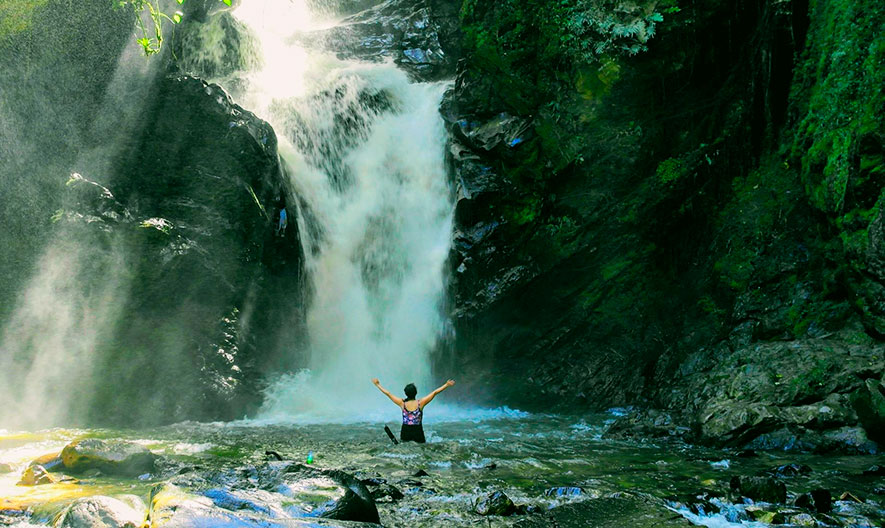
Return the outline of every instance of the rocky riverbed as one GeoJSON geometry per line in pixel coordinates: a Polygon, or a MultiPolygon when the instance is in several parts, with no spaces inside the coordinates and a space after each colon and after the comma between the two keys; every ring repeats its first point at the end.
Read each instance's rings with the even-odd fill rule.
{"type": "Polygon", "coordinates": [[[828,526],[880,526],[885,516],[885,478],[880,459],[869,455],[820,456],[811,454],[700,448],[677,442],[605,440],[604,434],[619,411],[593,416],[546,416],[507,412],[481,412],[474,421],[461,419],[428,425],[428,445],[392,445],[379,424],[263,425],[249,422],[204,424],[187,423],[146,431],[92,430],[53,430],[30,433],[3,432],[0,444],[0,524],[18,526],[370,526],[380,524],[384,526],[608,526],[615,527],[783,525],[828,526]]]}

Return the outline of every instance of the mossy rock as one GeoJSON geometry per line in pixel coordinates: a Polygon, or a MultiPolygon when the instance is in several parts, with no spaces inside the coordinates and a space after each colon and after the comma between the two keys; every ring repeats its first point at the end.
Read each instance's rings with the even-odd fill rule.
{"type": "Polygon", "coordinates": [[[109,475],[134,476],[153,471],[156,457],[152,452],[143,446],[134,443],[121,441],[108,441],[96,439],[86,439],[72,442],[63,449],[61,455],[62,461],[66,470],[73,473],[77,473],[92,469],[97,469],[109,475]]]}

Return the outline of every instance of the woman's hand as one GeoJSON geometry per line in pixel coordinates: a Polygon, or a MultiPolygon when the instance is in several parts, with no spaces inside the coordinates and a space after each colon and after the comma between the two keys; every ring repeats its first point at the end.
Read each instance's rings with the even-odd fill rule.
{"type": "Polygon", "coordinates": [[[379,386],[380,384],[380,382],[378,378],[372,378],[372,382],[375,386],[379,386]]]}
{"type": "Polygon", "coordinates": [[[445,385],[448,387],[451,387],[455,385],[455,381],[451,379],[449,379],[446,383],[445,385]]]}

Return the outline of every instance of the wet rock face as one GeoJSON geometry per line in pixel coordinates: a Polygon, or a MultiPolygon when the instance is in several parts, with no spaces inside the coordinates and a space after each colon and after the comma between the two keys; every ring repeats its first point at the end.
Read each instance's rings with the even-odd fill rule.
{"type": "Polygon", "coordinates": [[[873,401],[878,393],[869,390],[878,386],[878,380],[867,377],[885,367],[882,346],[857,345],[834,339],[746,345],[738,346],[733,350],[721,348],[693,361],[696,365],[685,369],[672,382],[668,394],[673,406],[669,412],[646,410],[619,419],[606,433],[611,436],[678,436],[686,440],[719,446],[745,447],[749,449],[828,452],[835,451],[860,454],[874,454],[881,448],[871,435],[878,434],[873,401]],[[681,424],[693,424],[692,428],[679,434],[681,424]]]}
{"type": "MultiPolygon", "coordinates": [[[[196,418],[232,419],[258,401],[257,388],[264,373],[286,366],[278,343],[296,344],[300,341],[302,257],[296,222],[289,222],[286,238],[274,237],[274,219],[280,197],[287,198],[292,218],[296,201],[288,191],[276,151],[276,136],[269,125],[233,103],[222,89],[189,76],[171,76],[158,81],[142,114],[141,129],[133,131],[106,174],[75,174],[68,186],[70,203],[61,216],[61,229],[70,229],[82,242],[104,250],[106,268],[127,270],[117,292],[120,320],[104,344],[95,371],[109,374],[89,408],[96,422],[153,423],[196,418]]],[[[98,272],[83,280],[102,281],[104,276],[98,272]]]]}
{"type": "Polygon", "coordinates": [[[86,439],[69,443],[62,451],[61,456],[65,470],[73,473],[77,473],[92,469],[97,469],[110,475],[133,476],[152,472],[154,468],[154,463],[157,458],[149,449],[138,444],[120,441],[107,441],[96,439],[86,439]]]}
{"type": "Polygon", "coordinates": [[[328,30],[314,32],[302,37],[306,43],[334,43],[334,49],[340,57],[373,61],[392,60],[416,78],[424,81],[440,79],[452,75],[459,50],[458,3],[446,0],[387,0],[346,18],[341,25],[328,30]]]}

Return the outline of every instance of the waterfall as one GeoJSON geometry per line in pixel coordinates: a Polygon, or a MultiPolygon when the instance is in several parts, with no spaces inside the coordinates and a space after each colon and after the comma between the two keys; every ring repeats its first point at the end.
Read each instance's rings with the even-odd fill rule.
{"type": "Polygon", "coordinates": [[[375,377],[397,394],[406,383],[415,382],[422,393],[431,390],[430,354],[443,327],[444,266],[449,252],[453,208],[444,165],[446,134],[438,108],[445,86],[441,83],[414,83],[392,63],[367,63],[337,59],[332,51],[302,45],[311,30],[330,27],[336,22],[317,18],[303,0],[246,0],[232,15],[252,33],[258,58],[242,62],[256,65],[250,71],[234,73],[235,82],[219,79],[240,103],[271,123],[279,135],[281,155],[299,201],[298,226],[305,252],[312,291],[308,315],[309,351],[292,350],[292,354],[307,354],[306,370],[276,379],[267,390],[259,419],[301,421],[351,421],[391,415],[388,401],[369,381],[375,377]]]}

